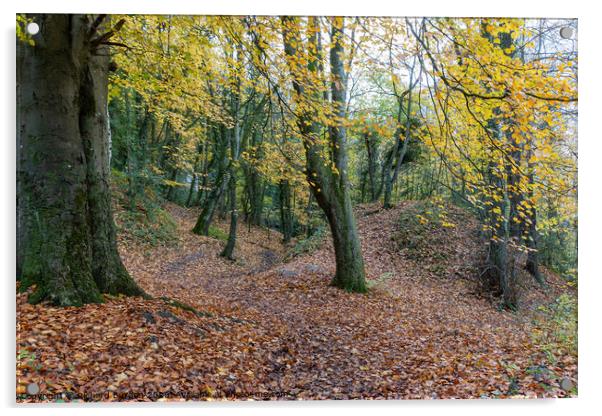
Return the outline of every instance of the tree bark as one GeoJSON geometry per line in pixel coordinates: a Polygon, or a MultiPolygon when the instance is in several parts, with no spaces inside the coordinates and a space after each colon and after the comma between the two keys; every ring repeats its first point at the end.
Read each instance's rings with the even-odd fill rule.
{"type": "Polygon", "coordinates": [[[376,138],[369,133],[365,133],[364,138],[368,159],[368,165],[367,169],[369,190],[370,190],[370,202],[374,202],[378,199],[376,184],[376,172],[378,155],[377,152],[378,150],[376,142],[376,138]]]}
{"type": "Polygon", "coordinates": [[[232,167],[231,169],[230,178],[229,182],[230,204],[230,222],[228,239],[226,244],[223,250],[220,255],[229,259],[232,260],[234,259],[234,251],[236,242],[236,238],[238,218],[238,213],[236,201],[236,175],[232,167]]]}
{"type": "Polygon", "coordinates": [[[279,198],[280,206],[281,228],[283,236],[283,243],[288,244],[291,240],[293,232],[293,213],[291,205],[291,191],[289,182],[286,180],[281,180],[279,183],[279,198]]]}
{"type": "MultiPolygon", "coordinates": [[[[249,205],[249,209],[247,221],[252,225],[261,226],[263,223],[262,215],[263,217],[264,199],[265,185],[260,174],[254,166],[249,166],[249,164],[245,164],[244,168],[246,179],[245,186],[247,193],[249,205]]],[[[251,138],[251,146],[254,148],[260,147],[262,139],[260,129],[255,126],[255,130],[250,134],[251,138]]],[[[260,158],[264,155],[260,152],[256,157],[260,158]]]]}
{"type": "Polygon", "coordinates": [[[263,215],[264,201],[263,203],[265,186],[259,173],[252,167],[247,170],[247,191],[249,203],[249,213],[248,220],[249,224],[259,226],[263,225],[263,215]]]}
{"type": "Polygon", "coordinates": [[[214,157],[217,158],[215,162],[217,169],[217,176],[208,195],[206,196],[201,213],[192,231],[197,234],[207,236],[209,233],[209,228],[213,219],[218,203],[221,198],[229,179],[227,149],[228,140],[226,128],[222,125],[220,129],[221,140],[216,143],[216,153],[214,157]]]}
{"type": "MultiPolygon", "coordinates": [[[[364,264],[356,225],[352,210],[347,174],[346,133],[344,126],[338,123],[329,128],[329,149],[325,149],[319,143],[320,126],[310,109],[298,115],[297,123],[301,133],[306,155],[306,173],[309,184],[318,204],[324,212],[331,228],[335,253],[336,273],[330,284],[354,292],[366,292],[364,264]],[[328,154],[332,155],[330,161],[324,159],[328,154]],[[332,168],[333,164],[336,168],[336,173],[332,168]]],[[[346,78],[342,57],[344,51],[341,39],[344,22],[342,18],[333,18],[331,34],[332,38],[332,45],[330,53],[330,63],[333,79],[331,83],[332,104],[334,108],[335,117],[340,120],[345,118],[346,78]]],[[[297,20],[292,17],[283,17],[283,27],[284,48],[286,56],[293,60],[300,51],[298,47],[301,43],[297,20]]],[[[318,29],[316,18],[310,18],[311,32],[309,39],[310,61],[307,68],[311,74],[316,75],[318,71],[316,57],[320,55],[317,35],[318,29]]],[[[290,62],[293,79],[292,83],[297,97],[302,97],[306,94],[304,82],[290,62]]],[[[324,98],[314,92],[311,98],[318,102],[324,98]]]]}
{"type": "MultiPolygon", "coordinates": [[[[236,238],[238,218],[237,199],[237,174],[239,153],[241,142],[241,130],[239,117],[240,109],[240,80],[237,78],[235,89],[232,93],[231,100],[231,110],[234,120],[234,126],[230,133],[230,159],[229,170],[230,174],[229,185],[230,220],[229,235],[226,245],[222,251],[221,256],[234,260],[234,251],[236,243],[236,238]]],[[[242,51],[238,47],[236,59],[241,60],[242,51]]]]}
{"type": "MultiPolygon", "coordinates": [[[[538,283],[542,286],[546,284],[544,276],[540,271],[539,266],[539,237],[537,229],[537,210],[534,203],[528,213],[528,217],[529,221],[527,225],[528,228],[527,233],[526,243],[528,251],[527,254],[527,259],[525,267],[527,271],[531,274],[538,283]]],[[[530,172],[529,177],[529,181],[531,185],[529,188],[529,199],[532,200],[534,195],[533,187],[534,179],[534,173],[530,172]]],[[[533,169],[533,165],[528,168],[533,169]]]]}
{"type": "MultiPolygon", "coordinates": [[[[500,201],[491,201],[491,209],[488,213],[492,232],[489,244],[489,266],[493,278],[498,281],[504,307],[513,310],[518,309],[518,287],[516,283],[516,254],[509,242],[517,233],[516,228],[512,223],[512,218],[517,207],[519,195],[516,189],[518,187],[517,178],[508,173],[512,173],[508,166],[512,159],[520,156],[520,154],[509,155],[504,153],[505,162],[504,166],[498,169],[492,158],[489,164],[488,169],[493,189],[497,189],[503,197],[500,201]],[[493,208],[497,208],[498,212],[493,212],[493,208]],[[505,180],[503,169],[507,174],[505,180]],[[505,216],[508,212],[509,217],[505,216]]],[[[487,126],[491,135],[498,140],[502,141],[501,123],[512,124],[512,120],[495,117],[488,120],[487,126]]],[[[498,37],[500,42],[499,47],[505,50],[511,46],[511,36],[506,33],[500,33],[498,37]]],[[[489,42],[494,43],[493,37],[483,27],[483,35],[489,42]]],[[[500,112],[497,107],[493,112],[494,116],[500,112]]]]}
{"type": "Polygon", "coordinates": [[[95,51],[90,38],[91,16],[49,14],[32,16],[41,25],[41,32],[34,37],[35,46],[21,42],[18,49],[19,119],[18,174],[20,186],[19,191],[19,270],[21,274],[21,290],[37,285],[29,300],[35,303],[43,300],[63,306],[102,301],[101,293],[143,295],[142,291],[128,274],[120,259],[117,249],[109,188],[109,161],[107,99],[108,65],[108,51],[102,46],[95,51]]]}
{"type": "MultiPolygon", "coordinates": [[[[198,190],[194,205],[199,206],[203,203],[203,199],[206,193],[207,184],[209,172],[211,168],[215,163],[215,158],[212,158],[211,162],[209,161],[208,148],[208,143],[203,142],[202,147],[202,164],[201,173],[202,179],[199,183],[199,179],[197,177],[198,190]]],[[[213,129],[210,130],[213,131],[213,129]]]]}
{"type": "Polygon", "coordinates": [[[193,172],[188,194],[188,196],[185,205],[186,207],[190,207],[192,203],[195,188],[197,180],[197,173],[193,172]]]}

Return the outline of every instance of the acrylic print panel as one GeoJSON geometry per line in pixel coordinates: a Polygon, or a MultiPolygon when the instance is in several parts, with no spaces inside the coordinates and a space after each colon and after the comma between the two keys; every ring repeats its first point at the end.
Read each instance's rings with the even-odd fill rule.
{"type": "Polygon", "coordinates": [[[577,395],[577,191],[577,21],[569,19],[123,15],[18,14],[17,19],[17,344],[16,395],[18,402],[503,398],[573,397],[577,395]]]}

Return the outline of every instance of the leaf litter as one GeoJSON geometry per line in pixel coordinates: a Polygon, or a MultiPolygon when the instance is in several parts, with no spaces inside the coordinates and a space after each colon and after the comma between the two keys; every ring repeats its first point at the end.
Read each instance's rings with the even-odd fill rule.
{"type": "MultiPolygon", "coordinates": [[[[218,256],[224,242],[190,233],[198,212],[171,204],[166,207],[177,221],[179,240],[176,245],[152,247],[121,240],[120,251],[127,269],[153,299],[106,296],[104,304],[90,304],[76,309],[27,304],[27,293],[17,295],[17,401],[122,401],[375,399],[518,398],[564,397],[575,394],[561,387],[577,386],[577,357],[567,353],[552,361],[531,338],[534,310],[566,290],[560,278],[546,271],[549,284],[546,290],[530,284],[519,312],[500,311],[492,300],[482,295],[470,271],[479,253],[476,221],[466,216],[457,218],[462,226],[445,229],[432,250],[445,247],[445,261],[422,252],[420,261],[396,242],[400,214],[416,203],[408,202],[386,211],[375,205],[362,205],[356,210],[370,290],[367,295],[347,293],[328,285],[334,270],[334,255],[327,239],[317,251],[282,262],[286,255],[279,232],[257,227],[240,226],[234,262],[218,256]],[[39,395],[27,395],[27,386],[34,382],[40,389],[39,395]]],[[[227,222],[214,224],[227,231],[227,222]]]]}

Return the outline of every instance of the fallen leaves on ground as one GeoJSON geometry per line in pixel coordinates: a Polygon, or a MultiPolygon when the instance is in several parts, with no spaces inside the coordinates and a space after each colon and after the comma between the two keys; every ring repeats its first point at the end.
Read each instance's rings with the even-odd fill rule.
{"type": "MultiPolygon", "coordinates": [[[[60,308],[26,304],[26,294],[17,295],[17,391],[20,401],[77,400],[186,400],[243,399],[262,400],[293,399],[421,399],[450,398],[563,397],[569,395],[559,384],[576,385],[577,369],[576,357],[565,355],[552,364],[531,338],[532,309],[563,291],[560,280],[551,274],[547,292],[532,286],[524,300],[526,307],[517,314],[498,310],[490,299],[479,295],[476,280],[462,277],[478,249],[473,222],[449,229],[442,243],[451,245],[443,270],[412,260],[392,239],[399,226],[399,214],[413,203],[405,203],[392,210],[381,210],[375,205],[361,206],[357,213],[367,273],[375,287],[366,295],[347,293],[328,285],[334,270],[334,256],[328,241],[317,251],[281,264],[284,252],[278,232],[240,226],[235,262],[219,257],[223,242],[190,233],[198,212],[171,205],[167,207],[177,220],[180,236],[177,246],[151,248],[129,244],[120,247],[127,269],[154,300],[108,296],[106,303],[78,308],[60,308]],[[29,383],[39,384],[41,397],[24,394],[29,383]]],[[[215,225],[226,230],[226,222],[215,225]]]]}

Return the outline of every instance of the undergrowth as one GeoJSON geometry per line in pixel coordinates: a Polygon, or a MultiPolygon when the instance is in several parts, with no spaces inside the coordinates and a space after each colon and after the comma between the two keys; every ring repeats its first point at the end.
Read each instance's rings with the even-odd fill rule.
{"type": "Polygon", "coordinates": [[[227,241],[228,239],[228,233],[215,226],[210,226],[208,232],[208,236],[217,239],[221,241],[227,241]]]}
{"type": "Polygon", "coordinates": [[[555,301],[548,305],[543,305],[538,308],[539,314],[535,319],[535,327],[532,333],[533,342],[538,345],[546,355],[551,362],[556,362],[559,357],[568,354],[576,356],[578,349],[577,328],[578,324],[577,303],[577,299],[572,295],[568,293],[564,293],[558,297],[555,301]]]}
{"type": "Polygon", "coordinates": [[[136,202],[133,208],[127,195],[127,177],[122,171],[112,170],[112,192],[115,210],[114,216],[118,234],[121,239],[152,246],[176,244],[178,240],[177,225],[171,214],[161,207],[161,198],[150,188],[136,198],[136,202]]]}
{"type": "Polygon", "coordinates": [[[313,234],[306,238],[298,240],[294,246],[289,250],[285,257],[285,262],[292,259],[303,254],[308,254],[318,250],[321,246],[327,233],[326,228],[323,224],[315,230],[313,234]]]}
{"type": "Polygon", "coordinates": [[[387,285],[389,280],[394,277],[394,272],[386,272],[382,274],[376,279],[372,280],[366,280],[366,285],[369,291],[378,292],[388,293],[388,287],[387,285]]]}
{"type": "Polygon", "coordinates": [[[177,226],[172,216],[166,211],[160,207],[156,206],[146,210],[145,212],[124,210],[115,214],[118,232],[122,238],[153,246],[164,245],[174,245],[177,241],[177,226]]]}

